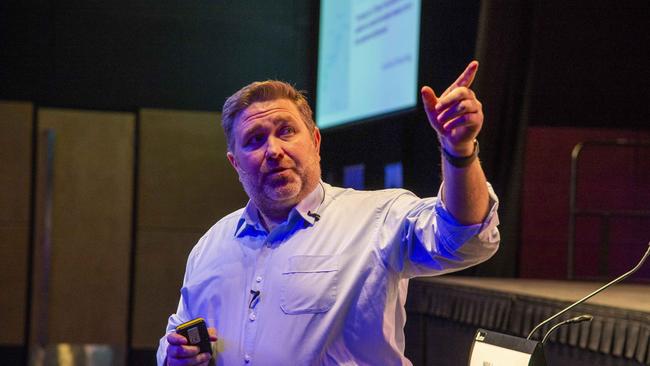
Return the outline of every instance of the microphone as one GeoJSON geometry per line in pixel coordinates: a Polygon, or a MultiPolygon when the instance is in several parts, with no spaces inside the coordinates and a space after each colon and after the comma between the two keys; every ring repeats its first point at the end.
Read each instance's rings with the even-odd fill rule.
{"type": "Polygon", "coordinates": [[[255,308],[260,297],[261,291],[257,290],[250,290],[251,296],[252,294],[251,299],[249,303],[249,309],[251,309],[255,308]]]}
{"type": "Polygon", "coordinates": [[[543,344],[552,332],[559,327],[563,325],[569,324],[573,324],[582,322],[587,321],[591,321],[593,318],[593,316],[588,314],[584,314],[584,315],[577,316],[566,320],[556,324],[547,331],[543,338],[541,342],[543,344]]]}
{"type": "MultiPolygon", "coordinates": [[[[650,254],[650,241],[648,244],[648,248],[643,256],[636,266],[629,271],[625,273],[606,284],[579,300],[575,302],[559,312],[543,321],[533,328],[533,329],[528,335],[526,339],[530,340],[531,336],[541,327],[554,319],[570,310],[576,306],[583,303],[592,297],[611,286],[623,280],[631,275],[639,269],[643,264],[650,254]]],[[[586,319],[580,320],[585,321],[586,319]]],[[[577,318],[572,318],[571,320],[577,318]]]]}
{"type": "Polygon", "coordinates": [[[310,211],[308,211],[307,215],[313,218],[316,222],[320,220],[321,216],[317,213],[313,213],[310,211]]]}
{"type": "Polygon", "coordinates": [[[584,314],[567,320],[561,323],[568,324],[579,323],[585,321],[591,321],[593,318],[593,316],[589,314],[584,314]]]}

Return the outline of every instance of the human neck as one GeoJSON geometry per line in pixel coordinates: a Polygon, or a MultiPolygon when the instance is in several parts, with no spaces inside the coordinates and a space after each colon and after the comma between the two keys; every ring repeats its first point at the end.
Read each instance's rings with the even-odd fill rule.
{"type": "Polygon", "coordinates": [[[293,207],[289,207],[289,208],[273,210],[265,209],[264,211],[260,208],[258,208],[259,217],[262,224],[269,233],[276,227],[287,220],[289,213],[293,207]]]}
{"type": "Polygon", "coordinates": [[[309,189],[304,189],[296,196],[283,201],[268,200],[263,198],[260,200],[253,200],[258,210],[259,216],[263,225],[270,233],[273,229],[287,220],[292,209],[295,207],[313,191],[315,190],[318,184],[318,180],[312,184],[308,185],[309,189]]]}

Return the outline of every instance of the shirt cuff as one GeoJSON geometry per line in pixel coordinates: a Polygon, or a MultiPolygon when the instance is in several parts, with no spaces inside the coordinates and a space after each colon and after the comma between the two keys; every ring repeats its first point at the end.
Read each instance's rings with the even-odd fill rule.
{"type": "Polygon", "coordinates": [[[489,205],[490,209],[484,220],[480,224],[465,225],[461,224],[448,210],[442,199],[442,194],[444,185],[444,181],[440,187],[437,197],[440,197],[437,201],[435,209],[438,216],[442,221],[445,227],[443,236],[456,243],[459,247],[472,237],[477,236],[482,241],[491,243],[499,241],[498,232],[496,228],[499,223],[498,212],[499,201],[490,183],[487,183],[489,198],[489,205]]]}

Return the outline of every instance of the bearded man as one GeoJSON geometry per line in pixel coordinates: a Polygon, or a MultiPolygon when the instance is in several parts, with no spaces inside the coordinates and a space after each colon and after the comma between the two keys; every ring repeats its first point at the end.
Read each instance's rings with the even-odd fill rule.
{"type": "Polygon", "coordinates": [[[472,266],[489,258],[497,249],[499,241],[496,197],[487,182],[479,161],[477,136],[483,124],[482,107],[470,87],[479,65],[475,60],[439,98],[430,87],[422,87],[421,94],[428,119],[440,142],[443,180],[438,197],[420,198],[404,189],[361,191],[334,187],[321,180],[320,155],[321,135],[312,118],[312,112],[304,96],[287,83],[276,81],[255,82],[239,90],[226,101],[223,109],[222,124],[228,143],[227,156],[250,199],[245,207],[222,218],[199,241],[190,254],[177,311],[169,318],[166,335],[161,339],[158,354],[158,365],[206,365],[212,359],[224,365],[411,365],[404,355],[405,303],[409,279],[416,276],[440,275],[472,266]],[[197,317],[205,318],[213,341],[218,341],[214,354],[202,353],[174,330],[176,326],[197,317]]]}

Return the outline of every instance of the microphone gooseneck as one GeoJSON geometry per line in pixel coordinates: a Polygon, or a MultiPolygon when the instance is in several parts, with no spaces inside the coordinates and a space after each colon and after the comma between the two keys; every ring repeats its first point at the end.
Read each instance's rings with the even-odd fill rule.
{"type": "Polygon", "coordinates": [[[577,316],[566,320],[556,324],[547,331],[543,338],[541,342],[543,344],[552,332],[559,327],[563,325],[572,324],[578,323],[586,321],[591,321],[593,318],[593,316],[588,314],[584,314],[584,315],[577,316]]]}
{"type": "Polygon", "coordinates": [[[650,254],[650,241],[648,244],[648,248],[643,256],[636,266],[629,271],[625,273],[606,284],[579,300],[575,302],[559,312],[535,326],[531,332],[528,335],[526,339],[530,339],[531,337],[539,328],[578,305],[582,303],[609,287],[623,280],[631,275],[639,269],[643,264],[650,254]]]}

